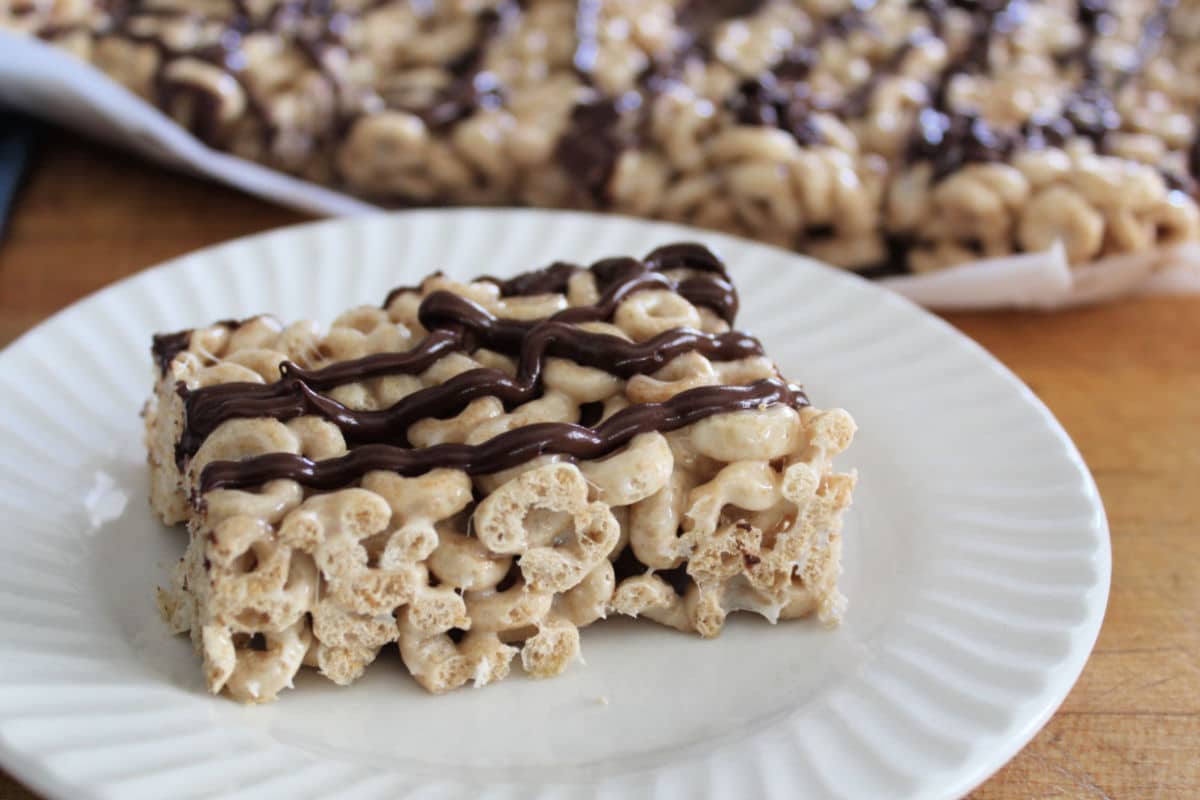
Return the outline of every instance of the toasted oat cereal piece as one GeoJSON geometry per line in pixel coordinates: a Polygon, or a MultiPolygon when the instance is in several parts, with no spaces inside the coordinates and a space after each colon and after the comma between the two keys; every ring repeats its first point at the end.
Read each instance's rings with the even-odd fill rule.
{"type": "Polygon", "coordinates": [[[518,656],[522,670],[536,678],[559,675],[580,657],[580,629],[614,613],[642,617],[709,638],[718,635],[728,614],[747,609],[774,621],[813,614],[828,626],[838,622],[845,602],[839,592],[841,512],[849,505],[855,476],[833,472],[832,459],[849,445],[855,426],[846,411],[815,411],[799,388],[783,380],[757,340],[733,329],[738,298],[722,263],[701,245],[677,244],[656,249],[643,260],[613,257],[584,268],[561,263],[502,281],[487,276],[463,283],[438,274],[391,293],[382,307],[347,310],[325,333],[308,322],[289,326],[261,317],[154,337],[157,388],[145,411],[153,506],[165,523],[187,522],[189,545],[158,605],[173,631],[191,633],[209,689],[248,703],[271,701],[307,665],[341,686],[357,680],[383,647],[394,644],[416,682],[433,693],[504,679],[518,656]]]}

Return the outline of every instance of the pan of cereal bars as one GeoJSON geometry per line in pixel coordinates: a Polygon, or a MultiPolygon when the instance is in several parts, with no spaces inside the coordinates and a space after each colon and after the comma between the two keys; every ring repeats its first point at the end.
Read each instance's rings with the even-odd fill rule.
{"type": "Polygon", "coordinates": [[[1029,390],[977,345],[897,294],[792,252],[711,231],[619,216],[550,210],[443,209],[330,220],[231,242],[138,274],[64,311],[0,353],[0,765],[48,797],[456,798],[721,797],[958,798],[1017,753],[1065,697],[1086,661],[1103,617],[1110,576],[1109,532],[1095,486],[1070,438],[1029,390]]]}
{"type": "Polygon", "coordinates": [[[683,222],[776,244],[879,281],[926,305],[942,307],[1059,306],[1101,300],[1134,291],[1200,290],[1200,214],[1196,206],[1200,96],[1191,68],[1200,40],[1200,12],[1192,0],[829,0],[657,0],[235,1],[5,0],[0,9],[0,99],[289,205],[331,215],[395,206],[514,205],[597,210],[683,222]]]}

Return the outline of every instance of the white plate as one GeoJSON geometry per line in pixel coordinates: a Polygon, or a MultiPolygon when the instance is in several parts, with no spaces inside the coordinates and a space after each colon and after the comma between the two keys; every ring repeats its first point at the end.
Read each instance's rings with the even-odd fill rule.
{"type": "Polygon", "coordinates": [[[1064,698],[1087,658],[1102,619],[1110,575],[1109,533],[1096,489],[1076,449],[1045,407],[1001,365],[946,324],[880,288],[782,251],[705,232],[620,218],[546,212],[465,210],[409,213],[312,224],[201,251],[117,284],[54,317],[0,356],[0,763],[40,791],[57,797],[404,797],[470,798],[953,797],[970,790],[1020,749],[1064,698]],[[380,301],[387,289],[438,268],[462,276],[645,251],[677,238],[706,241],[727,258],[744,298],[740,324],[758,333],[788,376],[806,383],[815,405],[851,409],[862,430],[842,464],[859,468],[862,478],[847,522],[844,587],[851,604],[843,627],[831,633],[805,621],[777,626],[735,617],[717,641],[705,641],[650,624],[603,623],[584,632],[586,662],[553,682],[513,678],[496,686],[434,698],[417,689],[393,656],[383,657],[349,690],[307,674],[275,705],[248,708],[206,694],[187,640],[169,636],[155,614],[152,590],[183,549],[184,535],[157,525],[147,507],[138,410],[151,385],[150,333],[263,311],[328,321],[347,306],[380,301]]]}

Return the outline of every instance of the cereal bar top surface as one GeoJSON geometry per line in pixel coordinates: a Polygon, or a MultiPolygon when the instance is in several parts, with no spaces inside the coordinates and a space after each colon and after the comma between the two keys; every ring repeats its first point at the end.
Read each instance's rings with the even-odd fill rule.
{"type": "Polygon", "coordinates": [[[739,299],[722,263],[703,246],[684,243],[657,248],[643,260],[613,257],[584,268],[562,262],[506,280],[484,277],[462,284],[435,274],[417,286],[392,290],[382,307],[348,311],[323,338],[307,322],[287,329],[267,317],[156,336],[152,350],[164,382],[172,382],[183,403],[183,424],[174,450],[177,466],[195,468],[197,497],[217,489],[244,489],[284,478],[324,492],[353,484],[375,469],[412,477],[446,466],[473,476],[497,473],[545,455],[579,459],[602,458],[644,432],[671,432],[716,414],[782,405],[799,408],[808,404],[803,391],[782,379],[756,339],[732,328],[739,299]],[[266,419],[283,422],[302,417],[322,420],[343,442],[336,457],[317,459],[301,452],[260,452],[246,459],[209,442],[230,421],[266,419]],[[421,435],[424,429],[462,415],[493,422],[460,431],[458,437],[421,435]],[[562,408],[521,414],[547,402],[562,408]]]}
{"type": "Polygon", "coordinates": [[[0,24],[31,32],[87,59],[162,109],[211,145],[385,204],[509,204],[610,209],[715,228],[772,242],[872,275],[937,269],[978,258],[1045,250],[1060,241],[1072,263],[1200,238],[1196,180],[1200,167],[1200,92],[1191,78],[1200,52],[1200,5],[1194,0],[515,0],[264,2],[146,0],[82,2],[13,4],[0,9],[0,24]]]}

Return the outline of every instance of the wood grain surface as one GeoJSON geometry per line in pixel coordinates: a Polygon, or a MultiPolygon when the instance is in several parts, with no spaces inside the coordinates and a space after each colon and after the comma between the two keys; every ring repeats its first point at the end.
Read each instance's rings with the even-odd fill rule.
{"type": "MultiPolygon", "coordinates": [[[[1031,744],[971,796],[980,800],[1019,798],[1200,798],[1200,501],[1200,297],[1137,299],[1114,305],[1051,315],[1032,313],[955,314],[946,318],[1005,362],[1049,405],[1079,446],[1101,489],[1112,529],[1114,572],[1108,614],[1095,650],[1076,688],[1031,744]]],[[[206,182],[172,173],[52,130],[45,136],[0,248],[0,347],[56,311],[115,280],[170,257],[230,238],[300,221],[305,217],[206,182]]],[[[27,800],[34,796],[0,771],[0,800],[27,800]]]]}

